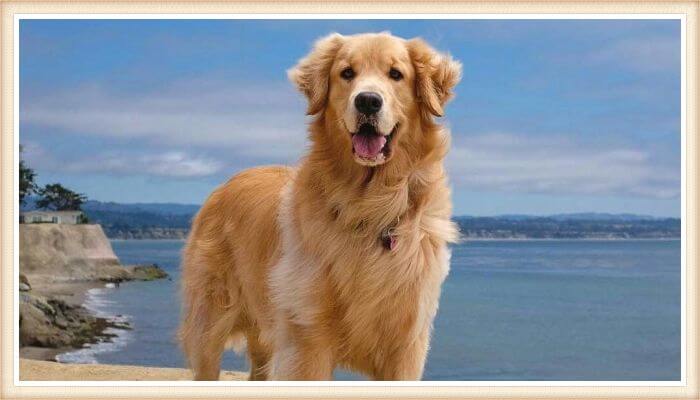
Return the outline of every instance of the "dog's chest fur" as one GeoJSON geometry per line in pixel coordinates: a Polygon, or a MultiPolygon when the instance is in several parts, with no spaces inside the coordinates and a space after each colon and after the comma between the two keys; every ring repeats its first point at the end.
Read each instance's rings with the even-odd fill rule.
{"type": "MultiPolygon", "coordinates": [[[[270,271],[270,289],[273,306],[278,310],[277,316],[289,319],[298,326],[312,330],[325,329],[336,341],[335,346],[339,360],[353,364],[344,355],[393,351],[400,348],[430,327],[437,308],[441,284],[448,272],[449,256],[446,243],[454,233],[454,226],[443,209],[431,209],[432,204],[422,204],[419,211],[408,206],[390,208],[389,212],[400,213],[400,218],[387,217],[371,225],[355,226],[344,219],[344,210],[332,202],[324,202],[327,207],[307,207],[303,200],[295,197],[294,178],[282,192],[279,219],[282,248],[281,259],[270,271]],[[380,237],[385,222],[392,225],[397,241],[397,247],[392,251],[383,246],[380,237]]],[[[408,196],[407,192],[396,194],[397,198],[408,196]]],[[[439,198],[437,204],[441,204],[445,199],[439,198]]]]}

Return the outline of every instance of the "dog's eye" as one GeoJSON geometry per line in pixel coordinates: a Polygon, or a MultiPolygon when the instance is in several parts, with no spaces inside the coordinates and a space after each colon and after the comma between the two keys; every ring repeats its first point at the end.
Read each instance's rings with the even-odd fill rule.
{"type": "Polygon", "coordinates": [[[355,73],[353,69],[351,67],[347,67],[341,71],[341,77],[346,80],[351,80],[355,77],[355,73]]]}
{"type": "Polygon", "coordinates": [[[391,70],[390,68],[389,74],[390,78],[397,81],[401,80],[403,77],[402,73],[396,69],[392,68],[391,70]]]}

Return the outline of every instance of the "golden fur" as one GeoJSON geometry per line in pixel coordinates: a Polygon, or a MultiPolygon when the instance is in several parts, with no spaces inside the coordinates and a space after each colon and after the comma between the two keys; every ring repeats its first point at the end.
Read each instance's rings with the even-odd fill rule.
{"type": "Polygon", "coordinates": [[[449,269],[448,242],[456,240],[457,232],[451,220],[451,204],[443,162],[449,143],[449,134],[432,120],[434,115],[441,115],[462,70],[448,55],[439,54],[420,39],[405,40],[383,33],[351,36],[331,35],[318,41],[311,53],[289,72],[290,78],[308,98],[308,113],[315,116],[310,128],[311,149],[297,168],[263,167],[243,171],[213,192],[195,218],[184,253],[182,277],[183,316],[179,337],[188,361],[198,380],[218,380],[220,359],[226,345],[246,344],[251,363],[250,379],[303,380],[329,380],[337,364],[381,380],[413,380],[421,378],[442,283],[449,269]],[[389,118],[398,125],[390,157],[380,165],[364,166],[354,158],[346,116],[351,95],[363,84],[383,94],[389,118]],[[385,249],[380,239],[383,230],[394,226],[398,242],[394,250],[385,249]],[[347,83],[339,74],[349,64],[357,71],[357,78],[347,83]],[[404,73],[401,81],[390,80],[386,72],[393,67],[404,73]]]}

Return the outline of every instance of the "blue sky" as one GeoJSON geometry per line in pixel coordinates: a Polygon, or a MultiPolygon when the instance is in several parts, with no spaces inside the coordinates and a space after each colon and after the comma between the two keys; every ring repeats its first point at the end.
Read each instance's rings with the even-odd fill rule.
{"type": "Polygon", "coordinates": [[[25,148],[24,159],[37,171],[40,183],[61,182],[97,201],[202,203],[214,187],[242,168],[266,164],[294,164],[307,148],[305,101],[287,80],[285,71],[305,55],[316,38],[335,31],[344,34],[386,30],[406,38],[419,36],[463,62],[464,77],[443,121],[452,129],[453,145],[447,161],[456,214],[487,215],[520,213],[545,214],[568,212],[628,212],[664,216],[680,216],[680,21],[669,20],[458,20],[447,21],[393,20],[274,21],[206,20],[23,20],[20,24],[20,141],[25,148]]]}

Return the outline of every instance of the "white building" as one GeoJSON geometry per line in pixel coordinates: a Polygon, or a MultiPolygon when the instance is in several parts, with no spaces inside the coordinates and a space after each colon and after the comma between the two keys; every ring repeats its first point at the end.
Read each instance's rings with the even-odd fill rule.
{"type": "Polygon", "coordinates": [[[83,213],[82,211],[52,211],[37,210],[33,211],[20,212],[20,223],[45,223],[68,224],[77,224],[81,221],[83,213]]]}

